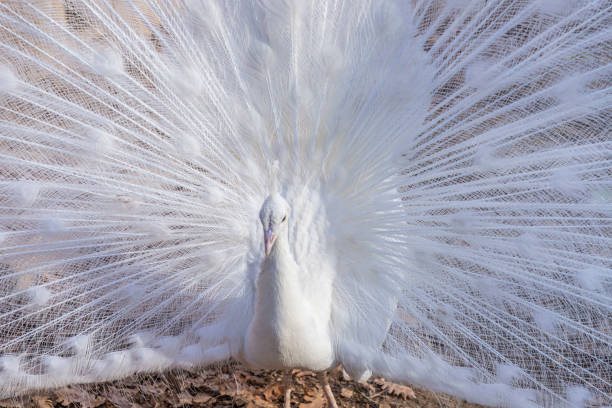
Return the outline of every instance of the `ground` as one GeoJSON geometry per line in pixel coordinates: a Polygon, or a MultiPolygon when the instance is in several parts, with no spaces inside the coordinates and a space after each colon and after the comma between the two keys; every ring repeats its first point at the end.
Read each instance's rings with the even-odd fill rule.
{"type": "MultiPolygon", "coordinates": [[[[74,408],[153,407],[275,407],[282,406],[283,399],[282,372],[253,370],[237,365],[204,369],[172,371],[164,374],[141,374],[119,381],[89,385],[72,386],[11,400],[0,401],[0,407],[74,408]]],[[[372,378],[368,383],[360,384],[351,381],[338,369],[329,374],[329,380],[340,407],[378,407],[382,408],[403,407],[436,408],[440,407],[459,408],[475,408],[479,406],[441,394],[434,393],[414,387],[410,388],[390,383],[380,378],[372,378]]],[[[325,398],[313,372],[293,370],[294,390],[292,396],[292,406],[300,408],[317,408],[326,406],[325,398]]]]}

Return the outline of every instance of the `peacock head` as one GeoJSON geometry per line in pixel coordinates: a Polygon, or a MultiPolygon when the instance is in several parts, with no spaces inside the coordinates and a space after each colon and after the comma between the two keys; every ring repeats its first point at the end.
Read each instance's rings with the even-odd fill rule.
{"type": "Polygon", "coordinates": [[[264,231],[265,254],[268,256],[276,241],[277,237],[286,230],[288,217],[290,212],[289,206],[285,199],[277,193],[273,193],[267,197],[263,204],[259,215],[264,231]]]}

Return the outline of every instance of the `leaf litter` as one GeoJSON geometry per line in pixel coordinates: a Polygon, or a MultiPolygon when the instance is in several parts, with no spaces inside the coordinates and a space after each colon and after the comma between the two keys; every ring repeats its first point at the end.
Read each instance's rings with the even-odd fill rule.
{"type": "MultiPolygon", "coordinates": [[[[255,370],[233,363],[214,367],[186,370],[177,370],[159,374],[138,374],[119,381],[71,386],[6,400],[0,402],[0,407],[13,408],[33,407],[38,408],[132,408],[199,407],[226,407],[265,408],[282,406],[284,400],[283,373],[279,371],[255,370]]],[[[352,382],[340,368],[329,372],[329,382],[340,407],[369,407],[394,408],[398,407],[425,408],[475,408],[479,406],[446,395],[388,382],[381,378],[373,378],[365,383],[352,382]]],[[[320,408],[328,406],[315,374],[309,371],[293,370],[292,408],[320,408]]]]}

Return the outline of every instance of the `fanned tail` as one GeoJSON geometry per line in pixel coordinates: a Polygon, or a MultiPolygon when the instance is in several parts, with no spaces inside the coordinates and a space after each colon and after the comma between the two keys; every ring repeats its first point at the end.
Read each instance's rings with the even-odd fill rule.
{"type": "Polygon", "coordinates": [[[404,294],[386,346],[398,360],[383,360],[378,367],[390,377],[442,389],[485,404],[504,406],[610,404],[612,393],[612,374],[610,357],[612,304],[610,212],[612,200],[612,162],[610,134],[610,37],[610,5],[600,2],[502,2],[470,2],[474,6],[420,2],[414,16],[424,48],[429,52],[436,82],[429,113],[406,160],[402,187],[407,219],[407,241],[414,250],[404,283],[404,294]],[[420,359],[404,358],[406,349],[415,349],[420,359]]]}

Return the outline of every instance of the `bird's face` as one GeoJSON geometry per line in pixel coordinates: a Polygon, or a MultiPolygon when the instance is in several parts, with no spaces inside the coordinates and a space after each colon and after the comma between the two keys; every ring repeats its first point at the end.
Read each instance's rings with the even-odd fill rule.
{"type": "Polygon", "coordinates": [[[261,208],[259,216],[264,230],[264,244],[266,257],[268,256],[278,237],[287,227],[287,222],[289,214],[289,207],[284,198],[277,194],[272,194],[266,198],[261,208]]]}

